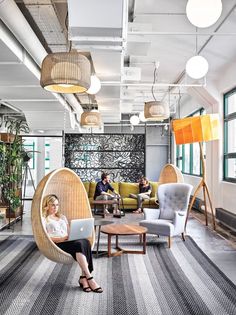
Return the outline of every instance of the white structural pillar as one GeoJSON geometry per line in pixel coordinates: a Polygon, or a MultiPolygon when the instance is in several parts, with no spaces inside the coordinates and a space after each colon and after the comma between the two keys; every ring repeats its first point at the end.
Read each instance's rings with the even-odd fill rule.
{"type": "Polygon", "coordinates": [[[36,171],[37,169],[36,178],[36,183],[38,184],[40,181],[45,175],[45,138],[43,137],[38,137],[37,140],[37,150],[40,152],[36,154],[36,171]]]}

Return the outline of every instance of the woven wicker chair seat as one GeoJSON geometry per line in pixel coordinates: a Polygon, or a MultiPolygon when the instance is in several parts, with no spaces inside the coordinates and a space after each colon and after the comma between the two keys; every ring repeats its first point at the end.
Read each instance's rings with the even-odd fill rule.
{"type": "Polygon", "coordinates": [[[179,168],[172,164],[166,164],[162,169],[160,174],[159,181],[160,184],[169,183],[184,183],[184,179],[181,171],[179,168]]]}
{"type": "MultiPolygon", "coordinates": [[[[32,227],[35,240],[40,251],[49,259],[55,262],[66,264],[69,264],[75,262],[71,255],[61,250],[50,238],[44,228],[42,222],[42,206],[44,197],[50,194],[54,194],[57,195],[60,201],[60,210],[67,218],[70,224],[71,219],[88,218],[93,217],[86,191],[79,177],[71,170],[67,168],[61,168],[51,172],[42,179],[37,187],[33,198],[31,211],[32,227]]],[[[93,248],[95,237],[93,232],[92,236],[89,240],[93,248]]]]}

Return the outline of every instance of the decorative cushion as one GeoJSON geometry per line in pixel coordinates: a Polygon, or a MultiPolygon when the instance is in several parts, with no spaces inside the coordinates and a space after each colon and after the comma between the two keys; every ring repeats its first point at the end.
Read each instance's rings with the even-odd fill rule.
{"type": "Polygon", "coordinates": [[[83,182],[83,184],[88,195],[89,195],[89,192],[90,182],[83,182]]]}
{"type": "Polygon", "coordinates": [[[148,233],[153,234],[159,234],[165,236],[173,236],[174,232],[174,226],[171,220],[165,220],[159,219],[157,220],[143,220],[139,222],[139,225],[146,227],[148,229],[148,233]]]}
{"type": "Polygon", "coordinates": [[[125,198],[129,197],[130,194],[138,194],[139,192],[138,184],[136,183],[130,183],[120,182],[119,190],[120,194],[123,198],[125,198]]]}
{"type": "Polygon", "coordinates": [[[89,194],[89,198],[93,198],[94,196],[95,191],[96,187],[97,182],[96,184],[96,182],[91,182],[90,185],[89,194]]]}
{"type": "Polygon", "coordinates": [[[118,194],[119,192],[119,182],[114,182],[110,183],[111,185],[118,194]]]}
{"type": "Polygon", "coordinates": [[[157,189],[158,189],[159,182],[155,182],[149,181],[150,184],[152,188],[151,197],[155,197],[156,198],[157,189]]]}

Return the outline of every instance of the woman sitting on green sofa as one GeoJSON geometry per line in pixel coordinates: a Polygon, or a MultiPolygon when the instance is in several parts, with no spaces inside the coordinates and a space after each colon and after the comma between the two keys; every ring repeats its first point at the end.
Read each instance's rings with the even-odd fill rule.
{"type": "Polygon", "coordinates": [[[138,203],[138,209],[132,212],[137,213],[142,213],[142,204],[145,199],[150,199],[150,197],[152,189],[151,185],[149,183],[148,179],[145,177],[141,177],[139,181],[139,194],[130,194],[129,197],[132,198],[137,199],[138,203]]]}

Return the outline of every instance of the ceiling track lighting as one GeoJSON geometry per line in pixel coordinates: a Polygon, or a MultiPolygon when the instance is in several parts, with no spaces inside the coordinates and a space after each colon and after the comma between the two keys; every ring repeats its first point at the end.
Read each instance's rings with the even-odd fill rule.
{"type": "Polygon", "coordinates": [[[75,51],[67,52],[52,53],[47,55],[44,59],[42,63],[40,83],[43,88],[49,91],[57,93],[83,93],[87,91],[90,86],[91,66],[90,62],[86,56],[75,51]]]}

